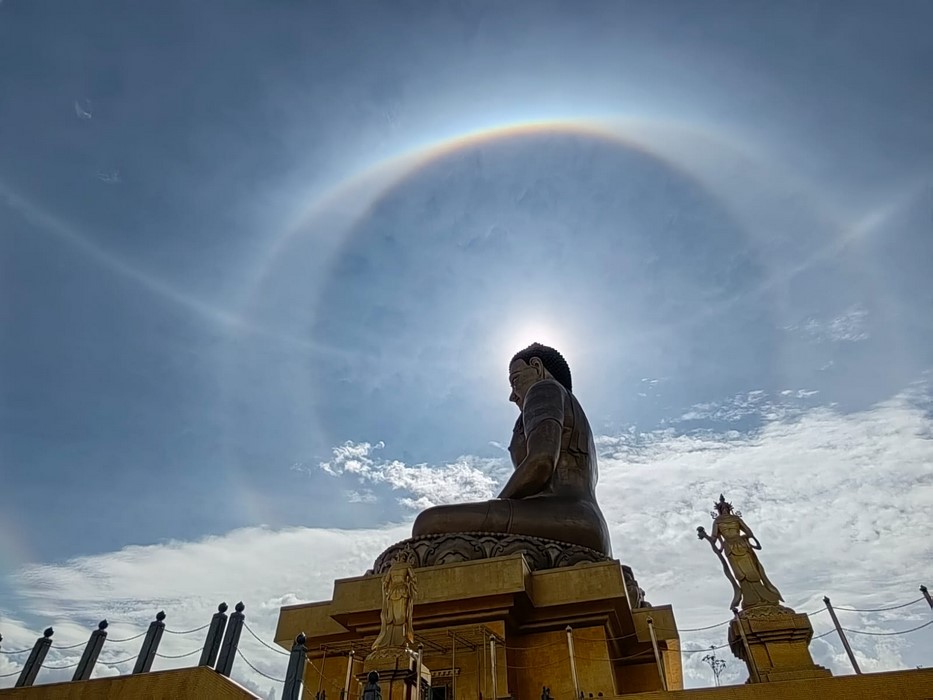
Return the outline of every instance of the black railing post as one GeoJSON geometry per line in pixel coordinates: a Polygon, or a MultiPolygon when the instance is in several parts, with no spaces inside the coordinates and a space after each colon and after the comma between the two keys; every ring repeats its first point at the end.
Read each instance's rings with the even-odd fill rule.
{"type": "Polygon", "coordinates": [[[160,611],[156,616],[155,620],[151,622],[149,627],[132,673],[137,674],[149,672],[158,649],[165,627],[164,620],[166,616],[165,611],[160,611]]]}
{"type": "Polygon", "coordinates": [[[92,632],[72,679],[74,681],[80,681],[89,679],[99,656],[107,636],[106,630],[108,623],[106,619],[98,623],[98,629],[92,632]]]}
{"type": "Polygon", "coordinates": [[[920,585],[919,589],[923,595],[930,608],[933,609],[933,599],[930,594],[928,588],[924,585],[920,585]]]}
{"type": "Polygon", "coordinates": [[[44,632],[42,637],[38,638],[16,682],[14,687],[25,687],[32,686],[50,648],[52,643],[53,628],[49,627],[44,632]]]}
{"type": "Polygon", "coordinates": [[[282,696],[282,700],[300,700],[301,686],[304,675],[307,656],[307,650],[305,646],[306,637],[303,633],[299,633],[296,638],[293,646],[291,650],[282,696]]]}
{"type": "Polygon", "coordinates": [[[839,622],[829,597],[824,596],[823,600],[830,615],[843,646],[857,675],[861,674],[860,667],[844,633],[844,631],[839,622]]]}
{"type": "Polygon", "coordinates": [[[230,675],[245,617],[243,611],[246,607],[241,601],[236,604],[234,613],[230,615],[217,664],[215,668],[218,672],[225,676],[230,675]]]}
{"type": "Polygon", "coordinates": [[[228,608],[227,603],[223,602],[218,606],[218,611],[213,615],[198,665],[213,667],[216,662],[227,620],[226,612],[228,608]]]}
{"type": "MultiPolygon", "coordinates": [[[[377,671],[374,670],[369,672],[367,679],[367,683],[363,691],[361,700],[381,700],[381,689],[379,683],[379,675],[377,671]]],[[[418,684],[420,690],[420,681],[418,684]]]]}

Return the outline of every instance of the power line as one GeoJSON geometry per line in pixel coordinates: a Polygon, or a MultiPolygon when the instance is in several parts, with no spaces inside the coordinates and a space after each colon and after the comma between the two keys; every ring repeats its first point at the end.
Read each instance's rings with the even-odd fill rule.
{"type": "Polygon", "coordinates": [[[193,629],[182,631],[177,631],[166,628],[164,631],[170,634],[180,635],[184,635],[196,632],[201,631],[209,627],[211,623],[206,624],[201,626],[193,629]]]}
{"type": "Polygon", "coordinates": [[[676,631],[683,632],[696,632],[703,631],[719,627],[728,624],[732,621],[731,617],[730,619],[717,623],[703,627],[693,628],[682,628],[676,631]]]}
{"type": "Polygon", "coordinates": [[[695,653],[706,652],[714,650],[722,649],[731,646],[727,643],[717,646],[713,646],[706,648],[687,650],[689,649],[682,649],[681,652],[690,654],[691,653],[695,653]]]}
{"type": "Polygon", "coordinates": [[[933,624],[933,620],[932,620],[913,628],[905,630],[890,632],[876,632],[855,630],[847,628],[842,628],[844,631],[856,634],[875,636],[895,636],[914,632],[929,626],[933,624]]]}
{"type": "Polygon", "coordinates": [[[168,655],[162,654],[157,652],[155,656],[166,659],[178,659],[187,657],[199,652],[203,649],[199,647],[187,653],[176,655],[168,655]]]}
{"type": "Polygon", "coordinates": [[[99,663],[105,665],[105,666],[110,665],[120,665],[129,661],[135,660],[138,656],[134,655],[118,661],[112,661],[100,660],[99,663]]]}
{"type": "Polygon", "coordinates": [[[148,632],[144,631],[132,637],[121,639],[112,639],[108,638],[107,642],[116,643],[121,643],[133,641],[145,635],[148,632]]]}
{"type": "Polygon", "coordinates": [[[252,670],[264,677],[275,682],[284,683],[284,679],[279,679],[271,676],[261,671],[254,666],[245,656],[238,647],[236,650],[237,653],[252,670]]]}
{"type": "Polygon", "coordinates": [[[53,644],[52,648],[59,650],[68,650],[73,649],[84,646],[88,643],[86,642],[81,642],[71,645],[65,646],[61,646],[53,644]]]}
{"type": "Polygon", "coordinates": [[[645,657],[654,653],[653,649],[648,649],[636,654],[622,657],[614,657],[600,658],[575,655],[576,659],[599,662],[604,661],[616,662],[645,657]]]}
{"type": "Polygon", "coordinates": [[[283,650],[272,646],[267,643],[258,636],[244,621],[244,626],[247,630],[253,637],[267,648],[275,652],[285,656],[290,656],[289,652],[283,650]]]}
{"type": "Polygon", "coordinates": [[[912,601],[892,606],[874,609],[862,609],[840,606],[834,606],[835,610],[864,613],[881,612],[899,609],[913,605],[926,599],[921,597],[912,601]]]}
{"type": "MultiPolygon", "coordinates": [[[[566,641],[562,639],[537,645],[525,647],[520,647],[510,646],[503,644],[497,644],[497,648],[502,648],[511,651],[530,651],[536,649],[545,648],[559,645],[566,646],[566,641]]],[[[583,640],[587,642],[591,640],[583,640]]]]}

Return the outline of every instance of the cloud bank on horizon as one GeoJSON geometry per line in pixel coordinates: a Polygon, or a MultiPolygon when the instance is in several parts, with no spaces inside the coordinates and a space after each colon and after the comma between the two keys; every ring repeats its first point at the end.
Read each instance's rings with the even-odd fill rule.
{"type": "MultiPolygon", "coordinates": [[[[597,439],[601,474],[597,493],[611,530],[616,557],[631,565],[652,603],[672,603],[682,635],[687,686],[710,685],[711,678],[699,652],[724,644],[725,626],[693,631],[728,619],[729,586],[705,544],[696,540],[695,527],[709,524],[709,510],[721,491],[742,511],[764,546],[760,559],[792,608],[810,613],[817,637],[811,647],[815,660],[840,675],[853,672],[822,605],[823,594],[832,597],[864,672],[923,665],[933,628],[902,635],[875,636],[912,629],[930,620],[925,601],[892,611],[873,613],[848,612],[845,608],[880,609],[915,600],[933,554],[933,414],[933,395],[927,382],[919,382],[903,392],[863,412],[843,414],[827,406],[805,407],[794,395],[768,399],[764,423],[752,431],[630,431],[597,439]]],[[[410,534],[410,518],[365,530],[310,528],[247,528],[202,540],[133,547],[56,564],[26,566],[14,575],[14,595],[34,625],[5,612],[4,649],[27,648],[40,624],[54,624],[57,644],[79,643],[97,619],[108,617],[115,639],[144,628],[156,609],[167,610],[169,629],[186,630],[203,626],[219,601],[245,600],[248,625],[264,640],[270,642],[280,606],[330,598],[334,578],[361,575],[385,546],[410,534]]],[[[366,487],[370,499],[396,499],[412,511],[427,505],[492,496],[504,463],[465,456],[447,465],[409,465],[379,456],[380,442],[339,445],[318,468],[351,488],[366,487]]],[[[244,633],[242,651],[260,671],[279,679],[286,660],[244,633]]],[[[100,676],[120,672],[114,662],[136,650],[130,645],[109,645],[97,672],[100,676]]],[[[237,661],[233,677],[262,693],[274,692],[274,685],[237,661]]],[[[204,641],[196,634],[185,637],[166,634],[162,654],[184,654],[204,641]]],[[[725,651],[718,652],[728,663],[723,681],[743,682],[744,668],[725,651]]],[[[60,667],[77,659],[80,649],[59,652],[53,647],[50,663],[60,667]]],[[[0,675],[16,667],[10,656],[0,657],[0,675]]],[[[158,659],[159,669],[185,665],[182,660],[158,659]]],[[[47,671],[43,681],[65,678],[65,672],[47,671]]]]}

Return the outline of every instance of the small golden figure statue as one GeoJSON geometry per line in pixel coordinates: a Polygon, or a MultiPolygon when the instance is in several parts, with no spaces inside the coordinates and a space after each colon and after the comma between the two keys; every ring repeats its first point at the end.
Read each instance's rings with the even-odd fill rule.
{"type": "Polygon", "coordinates": [[[754,534],[731,504],[726,502],[722,493],[719,500],[715,505],[712,533],[708,535],[702,526],[697,528],[698,538],[707,540],[721,561],[725,575],[733,586],[734,596],[729,608],[738,609],[740,601],[742,610],[757,606],[779,606],[783,599],[777,588],[771,583],[758,559],[755,550],[760,550],[761,546],[754,534]]]}
{"type": "Polygon", "coordinates": [[[381,615],[381,629],[372,646],[373,652],[390,649],[409,649],[414,645],[413,626],[413,608],[417,587],[410,559],[404,552],[392,564],[383,579],[383,603],[381,615]]]}

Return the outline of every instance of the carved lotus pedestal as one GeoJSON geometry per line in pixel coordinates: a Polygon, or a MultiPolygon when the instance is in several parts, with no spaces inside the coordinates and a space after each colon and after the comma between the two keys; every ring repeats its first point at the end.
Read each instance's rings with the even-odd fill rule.
{"type": "Polygon", "coordinates": [[[734,655],[745,662],[749,670],[749,682],[767,682],[822,678],[832,676],[831,671],[814,663],[809,650],[809,644],[814,634],[808,615],[797,613],[787,607],[762,605],[750,608],[739,613],[739,619],[731,622],[729,628],[729,644],[734,655]],[[752,656],[747,655],[740,629],[741,624],[752,656]]]}
{"type": "MultiPolygon", "coordinates": [[[[530,571],[541,571],[574,566],[580,564],[612,561],[609,557],[592,549],[578,545],[539,537],[478,532],[468,532],[417,537],[406,539],[391,546],[378,557],[369,573],[384,574],[396,558],[403,556],[417,568],[489,559],[518,554],[522,555],[530,571]]],[[[650,603],[644,600],[644,591],[639,587],[629,566],[621,565],[629,600],[632,608],[649,607],[650,603]]]]}

